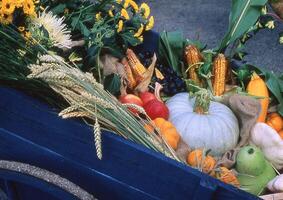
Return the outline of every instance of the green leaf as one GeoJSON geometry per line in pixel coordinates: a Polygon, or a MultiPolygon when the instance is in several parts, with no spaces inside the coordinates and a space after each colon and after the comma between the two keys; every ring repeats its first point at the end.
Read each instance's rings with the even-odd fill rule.
{"type": "Polygon", "coordinates": [[[238,39],[244,34],[249,31],[249,30],[257,21],[261,14],[261,10],[263,6],[267,3],[267,0],[232,0],[232,8],[230,13],[229,22],[229,26],[228,30],[223,39],[221,42],[220,46],[218,47],[218,51],[221,52],[226,49],[228,45],[234,42],[234,41],[238,39]]]}
{"type": "Polygon", "coordinates": [[[88,37],[90,34],[91,33],[89,29],[80,21],[79,23],[81,32],[85,37],[88,37]]]}
{"type": "Polygon", "coordinates": [[[207,45],[198,40],[193,40],[187,39],[185,46],[190,45],[194,45],[195,46],[201,51],[205,49],[207,45]]]}
{"type": "Polygon", "coordinates": [[[140,40],[135,37],[134,37],[133,33],[129,32],[124,32],[126,33],[120,34],[124,41],[127,46],[128,44],[132,46],[136,46],[141,43],[140,40]]]}
{"type": "Polygon", "coordinates": [[[180,32],[163,32],[160,34],[159,45],[159,57],[167,62],[166,64],[167,64],[172,67],[175,72],[179,75],[181,75],[181,62],[183,54],[184,49],[184,45],[186,41],[183,36],[184,35],[180,32]]]}
{"type": "Polygon", "coordinates": [[[109,91],[111,93],[115,95],[117,95],[120,91],[121,84],[120,77],[120,76],[116,74],[112,74],[110,75],[106,77],[105,77],[104,81],[104,85],[105,89],[109,91]]]}
{"type": "Polygon", "coordinates": [[[62,3],[63,4],[58,4],[58,5],[51,9],[52,13],[57,15],[63,13],[66,7],[66,4],[62,3]]]}

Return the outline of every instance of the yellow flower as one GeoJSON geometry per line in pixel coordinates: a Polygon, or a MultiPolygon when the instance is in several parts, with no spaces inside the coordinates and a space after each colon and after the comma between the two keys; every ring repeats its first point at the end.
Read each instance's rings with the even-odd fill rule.
{"type": "Polygon", "coordinates": [[[25,32],[24,37],[27,41],[28,40],[31,38],[31,33],[29,32],[25,32]]]}
{"type": "Polygon", "coordinates": [[[133,0],[125,0],[123,7],[126,9],[129,7],[129,3],[133,0]]]}
{"type": "Polygon", "coordinates": [[[20,26],[19,28],[18,26],[18,30],[21,32],[24,32],[25,31],[25,27],[24,26],[20,26]]]}
{"type": "Polygon", "coordinates": [[[141,41],[139,42],[143,42],[144,39],[143,36],[141,36],[137,38],[141,41]]]}
{"type": "Polygon", "coordinates": [[[116,0],[117,3],[120,4],[122,3],[122,0],[116,0]]]}
{"type": "Polygon", "coordinates": [[[114,17],[113,11],[111,10],[109,10],[108,13],[110,17],[114,17]]]}
{"type": "Polygon", "coordinates": [[[33,2],[33,0],[24,0],[23,5],[23,9],[24,13],[30,16],[31,16],[35,17],[36,15],[35,10],[35,6],[33,2]]]}
{"type": "Polygon", "coordinates": [[[64,14],[67,15],[69,14],[69,9],[67,8],[64,9],[64,14]]]}
{"type": "Polygon", "coordinates": [[[132,0],[132,1],[129,2],[130,6],[134,9],[135,13],[136,11],[137,13],[139,8],[136,2],[132,0]]]}
{"type": "Polygon", "coordinates": [[[101,12],[98,12],[95,16],[95,17],[98,22],[101,18],[101,12]]]}
{"type": "Polygon", "coordinates": [[[7,25],[12,23],[13,19],[13,15],[1,14],[0,17],[0,24],[7,25]]]}
{"type": "Polygon", "coordinates": [[[265,24],[265,28],[266,27],[269,29],[274,29],[275,27],[274,21],[272,20],[270,21],[269,21],[265,24]]]}
{"type": "Polygon", "coordinates": [[[1,13],[4,14],[9,15],[13,14],[13,13],[15,10],[15,5],[13,1],[14,0],[2,0],[1,9],[1,13]]]}
{"type": "Polygon", "coordinates": [[[24,6],[23,5],[24,0],[14,0],[14,6],[15,4],[16,8],[20,8],[24,6]]]}
{"type": "Polygon", "coordinates": [[[140,11],[142,12],[144,17],[147,18],[149,17],[150,13],[150,6],[149,8],[148,4],[144,3],[142,3],[140,7],[140,11]]]}
{"type": "Polygon", "coordinates": [[[121,12],[121,16],[125,18],[127,20],[131,19],[130,18],[127,11],[124,9],[122,9],[121,12]]]}
{"type": "Polygon", "coordinates": [[[117,33],[121,32],[123,28],[123,21],[121,20],[119,20],[118,25],[117,33]]]}
{"type": "Polygon", "coordinates": [[[154,25],[154,18],[152,15],[149,19],[149,20],[146,26],[145,30],[148,31],[152,29],[154,25]]]}
{"type": "Polygon", "coordinates": [[[142,23],[141,26],[138,30],[134,35],[134,37],[140,37],[143,32],[144,28],[144,26],[142,23]]]}

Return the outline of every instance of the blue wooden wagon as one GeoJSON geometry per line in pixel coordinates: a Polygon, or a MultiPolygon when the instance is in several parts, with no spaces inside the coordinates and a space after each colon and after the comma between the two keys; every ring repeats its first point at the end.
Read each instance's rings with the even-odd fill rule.
{"type": "MultiPolygon", "coordinates": [[[[124,200],[185,199],[206,200],[210,199],[225,200],[258,199],[251,195],[232,186],[227,185],[196,170],[168,158],[158,153],[108,132],[102,133],[103,160],[97,160],[93,139],[92,130],[86,125],[78,121],[60,119],[57,115],[57,111],[38,101],[16,90],[2,87],[0,93],[0,199],[24,200],[83,199],[120,199],[124,200]]],[[[146,46],[138,47],[139,52],[146,49],[156,50],[158,34],[150,33],[145,36],[146,46]]]]}

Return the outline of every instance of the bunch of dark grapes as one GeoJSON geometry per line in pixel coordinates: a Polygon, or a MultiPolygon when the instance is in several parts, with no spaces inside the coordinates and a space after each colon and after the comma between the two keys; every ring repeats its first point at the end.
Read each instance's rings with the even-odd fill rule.
{"type": "MultiPolygon", "coordinates": [[[[182,78],[178,76],[176,72],[174,71],[172,67],[162,64],[163,63],[159,60],[157,60],[156,67],[162,74],[165,77],[162,80],[157,78],[155,74],[154,75],[151,87],[149,88],[154,88],[154,83],[156,82],[160,83],[163,87],[162,93],[163,91],[165,95],[172,96],[178,93],[187,91],[186,90],[186,85],[182,78]]],[[[149,52],[147,52],[143,54],[139,54],[139,57],[144,66],[148,67],[151,63],[153,54],[149,52]]]]}

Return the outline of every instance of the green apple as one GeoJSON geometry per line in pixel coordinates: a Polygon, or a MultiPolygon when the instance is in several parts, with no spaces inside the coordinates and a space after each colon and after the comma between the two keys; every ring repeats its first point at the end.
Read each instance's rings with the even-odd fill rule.
{"type": "Polygon", "coordinates": [[[262,174],[264,169],[265,169],[265,159],[263,154],[261,150],[258,148],[254,146],[248,146],[241,148],[237,156],[236,161],[236,169],[239,173],[252,175],[256,176],[262,174]]]}
{"type": "Polygon", "coordinates": [[[242,148],[241,149],[237,155],[236,164],[236,169],[239,173],[237,177],[240,183],[242,189],[250,193],[255,195],[259,195],[264,192],[265,188],[269,181],[271,181],[275,176],[276,178],[276,173],[271,164],[265,159],[263,154],[261,150],[259,148],[252,146],[247,146],[242,148]]]}

